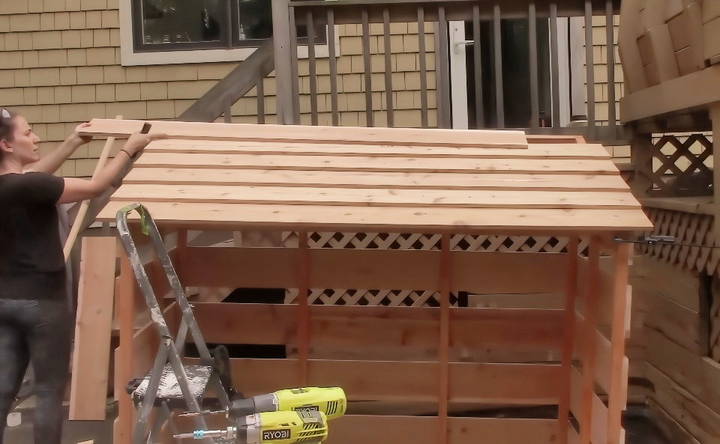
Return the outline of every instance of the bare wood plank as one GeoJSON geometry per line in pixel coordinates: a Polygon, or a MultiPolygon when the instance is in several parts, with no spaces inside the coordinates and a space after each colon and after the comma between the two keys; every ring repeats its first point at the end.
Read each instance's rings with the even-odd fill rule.
{"type": "Polygon", "coordinates": [[[473,35],[474,73],[475,95],[475,106],[476,128],[485,128],[484,101],[482,74],[482,56],[481,33],[480,12],[479,5],[473,5],[473,35]]]}
{"type": "MultiPolygon", "coordinates": [[[[420,289],[435,290],[440,289],[437,274],[440,262],[440,252],[427,250],[368,250],[310,249],[308,253],[312,264],[310,275],[310,288],[420,289]],[[412,276],[400,271],[414,269],[412,276]]],[[[294,272],[298,254],[291,249],[261,248],[248,248],[190,247],[183,251],[180,260],[184,264],[182,277],[185,285],[196,287],[242,287],[295,288],[296,280],[294,272]],[[274,267],[265,267],[270,262],[274,267]],[[245,270],[242,274],[235,270],[245,270]]],[[[534,253],[482,253],[451,251],[455,290],[478,291],[485,293],[545,293],[562,290],[563,282],[556,277],[562,275],[566,262],[566,256],[562,254],[534,253]],[[518,278],[518,276],[532,276],[532,279],[518,278]]]]}
{"type": "Polygon", "coordinates": [[[490,158],[581,159],[612,159],[606,148],[599,144],[533,143],[529,144],[527,149],[484,148],[437,146],[395,146],[389,145],[339,144],[325,145],[312,143],[253,141],[225,141],[173,139],[155,140],[146,148],[145,152],[240,154],[326,155],[339,156],[390,156],[413,157],[450,157],[463,158],[467,157],[490,158]]]}
{"type": "Polygon", "coordinates": [[[312,272],[311,259],[308,248],[307,239],[307,232],[300,232],[298,235],[298,260],[296,265],[298,269],[297,276],[298,297],[297,308],[297,333],[299,357],[298,361],[299,367],[299,380],[303,386],[308,385],[308,363],[311,335],[310,324],[311,326],[311,316],[308,303],[308,298],[310,287],[310,276],[312,272]]]}
{"type": "Polygon", "coordinates": [[[450,251],[450,235],[444,234],[441,241],[441,253],[438,278],[440,285],[440,329],[438,349],[439,370],[439,374],[438,414],[440,422],[439,433],[439,443],[443,444],[447,444],[448,440],[448,404],[450,393],[449,356],[450,334],[450,293],[454,283],[453,276],[452,257],[450,251]]]}
{"type": "MultiPolygon", "coordinates": [[[[436,417],[378,415],[378,416],[347,415],[333,422],[333,428],[328,439],[329,444],[361,444],[367,442],[390,442],[398,444],[435,444],[438,421],[436,417]]],[[[449,417],[449,443],[459,444],[478,436],[494,444],[513,444],[523,442],[538,444],[549,444],[556,441],[557,431],[553,421],[541,419],[476,418],[449,417]]]]}
{"type": "MultiPolygon", "coordinates": [[[[570,387],[573,354],[575,338],[575,308],[578,289],[578,281],[577,277],[578,269],[578,237],[572,237],[568,243],[567,254],[568,259],[567,263],[563,331],[562,362],[562,377],[563,385],[558,408],[558,426],[559,430],[564,430],[570,426],[569,417],[570,408],[571,386],[570,387]]],[[[560,433],[560,444],[566,444],[568,439],[566,433],[560,433]]]]}
{"type": "Polygon", "coordinates": [[[427,60],[425,36],[425,15],[423,6],[419,6],[417,10],[418,35],[419,43],[419,54],[420,76],[421,98],[421,124],[422,128],[426,128],[429,126],[428,117],[428,102],[427,79],[427,60]]]}
{"type": "Polygon", "coordinates": [[[610,159],[559,159],[550,161],[535,159],[469,159],[459,162],[455,159],[440,158],[382,157],[313,156],[254,155],[246,154],[187,154],[179,156],[168,153],[145,153],[135,166],[140,168],[150,166],[156,167],[231,168],[339,171],[369,171],[386,172],[390,171],[407,172],[452,172],[474,174],[481,172],[487,174],[496,174],[509,172],[522,173],[585,173],[619,175],[618,169],[610,159]]]}
{"type": "MultiPolygon", "coordinates": [[[[374,349],[394,349],[409,348],[433,350],[439,327],[440,309],[428,307],[342,306],[311,305],[309,309],[311,330],[313,334],[311,355],[317,349],[358,349],[367,354],[374,349]]],[[[449,345],[454,348],[473,348],[503,346],[513,346],[546,351],[559,349],[562,335],[561,312],[557,310],[527,309],[483,309],[449,308],[449,345]]],[[[207,341],[213,343],[236,344],[287,344],[292,347],[298,343],[295,312],[297,308],[291,305],[215,303],[194,303],[194,313],[207,341]],[[262,328],[273,324],[273,329],[262,328]]]]}
{"type": "Polygon", "coordinates": [[[126,184],[112,196],[115,201],[172,202],[208,202],[258,204],[371,206],[394,207],[508,208],[607,208],[622,209],[635,208],[640,209],[640,205],[629,192],[534,191],[480,190],[380,190],[376,189],[281,187],[194,185],[172,185],[126,184]]]}
{"type": "MultiPolygon", "coordinates": [[[[432,382],[438,380],[438,367],[437,362],[352,361],[309,360],[309,385],[343,387],[350,401],[437,401],[437,388],[432,382]]],[[[556,402],[559,388],[559,366],[539,364],[496,364],[450,363],[450,378],[453,382],[449,393],[450,401],[474,403],[506,403],[510,405],[540,405],[556,402]]],[[[298,380],[293,374],[297,366],[297,359],[231,359],[231,371],[238,390],[250,396],[296,385],[298,380]]]]}
{"type": "Polygon", "coordinates": [[[69,416],[70,420],[104,420],[106,412],[113,306],[115,279],[116,239],[111,237],[85,237],[82,242],[82,257],[80,265],[80,280],[79,284],[71,383],[69,416]]]}
{"type": "Polygon", "coordinates": [[[120,254],[121,264],[116,301],[116,316],[119,320],[120,330],[120,343],[118,351],[118,358],[115,362],[115,372],[121,384],[115,384],[115,397],[118,402],[118,415],[119,419],[116,436],[120,440],[119,444],[130,444],[132,433],[134,408],[129,395],[124,388],[124,384],[131,380],[133,376],[133,355],[132,351],[133,337],[134,305],[135,295],[138,291],[130,262],[125,254],[120,254]]]}
{"type": "MultiPolygon", "coordinates": [[[[290,141],[313,143],[344,143],[433,146],[503,147],[524,149],[528,147],[524,133],[520,131],[466,130],[388,128],[322,127],[296,125],[292,126],[275,125],[235,124],[159,121],[148,121],[153,125],[151,132],[167,134],[171,138],[214,140],[290,141]]],[[[126,137],[142,128],[144,121],[105,119],[93,119],[90,126],[82,130],[81,135],[126,137]]]]}
{"type": "Polygon", "coordinates": [[[374,127],[373,101],[372,96],[372,71],[370,51],[370,34],[368,16],[368,10],[367,7],[361,10],[362,38],[362,46],[364,77],[365,103],[366,121],[366,126],[370,127],[374,127]]]}
{"type": "Polygon", "coordinates": [[[384,72],[385,76],[385,85],[386,103],[387,123],[387,127],[394,127],[394,108],[392,74],[392,52],[391,43],[390,20],[390,9],[386,6],[383,10],[383,32],[385,60],[385,68],[384,72]]]}
{"type": "Polygon", "coordinates": [[[627,191],[627,185],[619,175],[525,174],[479,175],[446,173],[416,173],[384,172],[370,174],[363,172],[270,170],[244,169],[240,175],[236,169],[215,169],[147,167],[133,169],[124,180],[124,184],[184,184],[191,185],[208,184],[225,185],[298,186],[352,188],[432,189],[437,190],[479,189],[496,190],[502,189],[515,190],[559,191],[564,190],[593,191],[627,191]]]}
{"type": "Polygon", "coordinates": [[[337,60],[335,44],[335,17],[333,8],[327,8],[328,50],[330,77],[332,124],[334,127],[339,125],[337,74],[337,60]]]}
{"type": "Polygon", "coordinates": [[[595,443],[602,443],[606,442],[607,432],[607,422],[608,410],[602,401],[594,392],[590,393],[591,415],[586,418],[582,416],[585,409],[583,397],[583,377],[578,370],[573,369],[571,373],[571,380],[572,392],[570,408],[580,425],[579,443],[586,434],[590,436],[590,442],[595,443]]]}
{"type": "Polygon", "coordinates": [[[595,339],[598,316],[600,278],[599,257],[600,244],[598,238],[592,238],[590,243],[589,262],[589,278],[585,286],[586,292],[586,302],[585,319],[582,336],[583,337],[582,376],[581,403],[577,418],[581,425],[580,432],[580,444],[588,444],[593,441],[592,429],[587,425],[594,423],[594,416],[595,404],[593,400],[594,394],[594,377],[596,365],[596,346],[595,339]]]}
{"type": "Polygon", "coordinates": [[[701,444],[698,440],[694,438],[690,432],[680,424],[660,405],[651,398],[647,402],[653,423],[659,428],[664,435],[669,437],[670,442],[680,444],[701,444]]]}
{"type": "Polygon", "coordinates": [[[629,261],[632,255],[632,244],[619,244],[615,250],[614,259],[613,313],[611,331],[611,339],[610,384],[608,395],[608,406],[607,435],[609,444],[621,444],[621,416],[626,407],[627,397],[627,373],[623,372],[623,364],[626,359],[625,354],[626,323],[629,319],[628,290],[629,261]]]}
{"type": "MultiPolygon", "coordinates": [[[[636,210],[591,209],[567,209],[562,211],[543,209],[495,209],[469,213],[466,209],[444,208],[440,213],[427,208],[403,208],[288,205],[212,204],[189,203],[182,205],[160,202],[151,202],[146,205],[156,221],[165,224],[177,224],[186,227],[218,227],[280,229],[291,231],[299,229],[325,231],[329,229],[337,231],[408,232],[414,230],[440,232],[448,231],[469,233],[499,230],[505,233],[532,230],[535,235],[550,231],[555,235],[573,232],[635,230],[646,230],[653,227],[646,216],[636,210]]],[[[127,203],[111,201],[99,214],[98,220],[114,220],[117,210],[127,203]]]]}

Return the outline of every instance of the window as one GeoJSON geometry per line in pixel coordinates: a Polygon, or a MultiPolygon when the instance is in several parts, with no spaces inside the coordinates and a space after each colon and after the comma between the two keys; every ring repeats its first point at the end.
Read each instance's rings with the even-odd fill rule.
{"type": "MultiPolygon", "coordinates": [[[[128,2],[120,2],[122,65],[130,65],[230,61],[243,60],[266,40],[272,37],[272,21],[271,0],[132,0],[128,2]]],[[[326,44],[326,31],[324,26],[318,24],[315,31],[320,57],[326,44]]],[[[298,45],[307,44],[307,28],[301,25],[298,29],[298,45]]],[[[300,57],[307,50],[300,47],[300,57]]]]}

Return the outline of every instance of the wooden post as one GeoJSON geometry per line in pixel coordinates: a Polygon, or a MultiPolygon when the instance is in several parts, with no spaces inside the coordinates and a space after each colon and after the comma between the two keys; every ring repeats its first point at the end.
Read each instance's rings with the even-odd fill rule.
{"type": "Polygon", "coordinates": [[[629,263],[632,250],[632,244],[621,244],[615,249],[613,299],[611,335],[611,364],[610,369],[611,375],[608,402],[608,444],[623,444],[620,440],[622,426],[621,421],[622,411],[626,409],[627,391],[627,377],[625,360],[626,320],[629,315],[628,290],[629,263]]]}
{"type": "Polygon", "coordinates": [[[308,381],[308,365],[310,334],[310,317],[308,297],[309,291],[310,257],[309,258],[307,232],[298,232],[298,246],[300,254],[298,256],[299,263],[298,266],[298,298],[297,302],[298,306],[297,333],[300,382],[302,386],[307,385],[308,381]]]}
{"type": "Polygon", "coordinates": [[[291,41],[290,22],[288,13],[289,9],[289,0],[272,0],[273,39],[276,79],[277,121],[281,124],[291,124],[294,122],[293,95],[292,85],[293,83],[291,61],[291,41]]]}
{"type": "Polygon", "coordinates": [[[440,313],[439,372],[440,377],[439,392],[439,406],[438,410],[439,420],[439,444],[447,444],[448,440],[448,408],[449,386],[449,335],[450,327],[449,310],[450,294],[452,287],[452,265],[450,251],[450,235],[446,233],[442,235],[440,271],[439,279],[440,287],[440,313]]]}
{"type": "Polygon", "coordinates": [[[123,251],[120,255],[121,263],[115,302],[116,306],[116,314],[119,326],[119,336],[120,340],[115,367],[117,383],[114,388],[115,398],[118,402],[118,419],[115,424],[115,444],[130,444],[132,435],[134,412],[132,401],[124,386],[129,382],[133,375],[133,348],[134,306],[136,294],[138,290],[131,264],[122,246],[118,244],[118,251],[123,251]]]}
{"type": "Polygon", "coordinates": [[[574,237],[569,240],[567,251],[567,266],[564,317],[562,360],[562,372],[563,390],[560,397],[558,415],[560,444],[566,444],[568,436],[567,429],[570,425],[569,420],[569,414],[571,391],[571,375],[575,333],[575,321],[576,317],[575,310],[578,285],[577,279],[578,271],[578,238],[574,237]]]}
{"type": "Polygon", "coordinates": [[[599,259],[601,243],[601,239],[594,237],[590,241],[589,256],[589,279],[583,286],[586,292],[585,311],[585,322],[583,328],[583,346],[580,418],[580,444],[591,444],[593,412],[593,397],[595,390],[595,373],[597,342],[596,335],[601,281],[600,276],[599,259]]]}
{"type": "Polygon", "coordinates": [[[640,133],[634,132],[631,143],[631,162],[634,173],[630,186],[635,197],[640,198],[646,197],[652,186],[652,153],[653,149],[652,144],[651,134],[647,133],[640,133]]]}
{"type": "MultiPolygon", "coordinates": [[[[715,103],[710,105],[710,117],[712,121],[713,137],[713,159],[714,163],[720,156],[716,153],[720,153],[720,102],[715,103]]],[[[717,222],[720,220],[720,186],[716,186],[720,183],[720,168],[713,168],[714,180],[714,199],[715,209],[714,236],[716,245],[720,244],[720,223],[717,222]]]]}

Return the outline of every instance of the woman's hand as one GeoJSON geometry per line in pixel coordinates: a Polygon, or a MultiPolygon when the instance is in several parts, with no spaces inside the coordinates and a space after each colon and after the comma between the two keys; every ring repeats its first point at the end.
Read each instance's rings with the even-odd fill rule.
{"type": "Polygon", "coordinates": [[[92,140],[92,136],[81,136],[80,133],[85,128],[90,126],[90,122],[84,122],[75,127],[73,132],[68,138],[68,140],[74,143],[78,147],[88,143],[92,140]]]}
{"type": "Polygon", "coordinates": [[[149,143],[155,140],[168,138],[166,134],[149,134],[133,133],[129,138],[125,144],[123,148],[126,151],[132,156],[134,156],[139,153],[142,152],[149,143]]]}

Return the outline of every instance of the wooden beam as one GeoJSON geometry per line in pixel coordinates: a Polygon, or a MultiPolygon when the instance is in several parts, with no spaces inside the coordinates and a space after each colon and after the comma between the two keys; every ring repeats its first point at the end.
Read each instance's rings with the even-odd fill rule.
{"type": "MultiPolygon", "coordinates": [[[[118,421],[116,425],[117,429],[114,433],[116,444],[130,444],[134,419],[134,407],[130,397],[125,390],[125,385],[133,378],[133,356],[134,302],[138,291],[132,267],[125,253],[120,255],[121,261],[120,274],[118,280],[118,289],[115,300],[116,306],[116,315],[120,328],[120,343],[115,364],[115,373],[117,377],[115,388],[115,398],[118,402],[118,421]]],[[[122,245],[117,248],[122,251],[122,245]]]]}
{"type": "MultiPolygon", "coordinates": [[[[309,288],[350,288],[438,290],[440,286],[437,273],[441,258],[441,252],[428,250],[379,250],[310,249],[308,253],[312,267],[309,273],[309,288]],[[404,270],[414,270],[411,275],[404,270]]],[[[190,247],[182,251],[180,261],[184,264],[181,278],[185,285],[196,287],[232,287],[297,288],[296,269],[298,252],[292,249],[256,248],[190,247]],[[274,267],[266,267],[271,262],[274,267]]],[[[455,290],[494,294],[501,293],[549,293],[562,290],[564,283],[556,277],[563,273],[567,258],[564,254],[542,253],[492,253],[451,251],[451,255],[455,290]]]]}
{"type": "Polygon", "coordinates": [[[584,286],[586,293],[586,301],[585,320],[582,332],[583,343],[581,403],[576,416],[580,424],[580,444],[589,444],[594,441],[590,424],[594,423],[594,411],[597,404],[592,400],[595,395],[594,382],[596,363],[596,343],[595,339],[597,324],[600,293],[600,272],[599,261],[600,249],[599,240],[593,236],[590,243],[589,260],[589,279],[584,286]]]}
{"type": "Polygon", "coordinates": [[[453,274],[452,259],[450,251],[450,234],[443,234],[441,241],[441,255],[439,267],[440,299],[440,303],[439,342],[438,346],[439,354],[438,358],[439,364],[439,392],[438,396],[439,402],[438,414],[439,418],[439,444],[448,444],[448,407],[450,383],[449,366],[450,324],[450,293],[453,286],[453,274]]]}
{"type": "MultiPolygon", "coordinates": [[[[172,138],[219,140],[289,141],[310,143],[377,144],[416,146],[457,146],[526,149],[527,143],[524,132],[518,131],[420,129],[394,128],[361,128],[293,125],[289,126],[266,124],[262,125],[159,121],[150,121],[152,128],[151,132],[165,134],[172,138]]],[[[144,121],[101,119],[93,119],[88,127],[81,130],[81,135],[126,137],[142,128],[144,121]]]]}
{"type": "MultiPolygon", "coordinates": [[[[561,378],[563,386],[558,409],[558,429],[562,431],[570,426],[569,418],[571,389],[570,383],[575,337],[575,308],[579,282],[577,277],[578,269],[578,237],[572,237],[568,243],[567,254],[568,259],[567,263],[564,312],[563,331],[562,362],[562,374],[561,378]]],[[[567,444],[568,435],[564,433],[559,433],[560,444],[567,444]]]]}
{"type": "Polygon", "coordinates": [[[111,237],[85,237],[82,242],[82,256],[80,266],[80,279],[78,293],[78,306],[76,318],[69,414],[69,420],[104,420],[106,416],[107,395],[113,310],[113,302],[115,282],[116,239],[111,237]]]}

